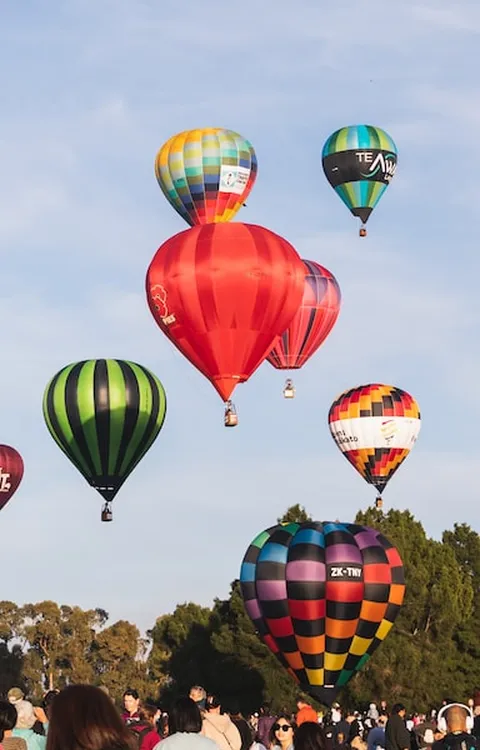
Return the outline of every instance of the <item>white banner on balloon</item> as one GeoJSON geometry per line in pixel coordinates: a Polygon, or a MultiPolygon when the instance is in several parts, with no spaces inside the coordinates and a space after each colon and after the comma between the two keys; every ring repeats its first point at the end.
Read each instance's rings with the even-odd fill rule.
{"type": "Polygon", "coordinates": [[[248,182],[250,175],[250,169],[239,166],[223,165],[222,163],[220,171],[219,192],[224,192],[241,195],[244,191],[248,182]]]}
{"type": "Polygon", "coordinates": [[[339,448],[344,452],[357,449],[376,448],[388,448],[411,449],[416,441],[421,427],[421,419],[406,417],[382,417],[359,417],[334,421],[329,424],[332,435],[339,448]]]}

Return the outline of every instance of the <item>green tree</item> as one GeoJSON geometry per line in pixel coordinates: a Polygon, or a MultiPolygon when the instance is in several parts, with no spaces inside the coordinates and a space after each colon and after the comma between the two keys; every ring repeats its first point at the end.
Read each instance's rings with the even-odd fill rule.
{"type": "Polygon", "coordinates": [[[281,517],[277,519],[277,523],[302,523],[312,521],[311,517],[305,509],[305,508],[298,503],[297,504],[290,506],[281,517]]]}
{"type": "Polygon", "coordinates": [[[96,635],[91,648],[91,662],[93,670],[95,684],[103,685],[108,688],[110,694],[115,700],[120,701],[124,691],[128,687],[135,688],[144,698],[150,694],[150,689],[145,658],[148,642],[142,638],[137,627],[127,621],[121,620],[103,629],[96,635]]]}

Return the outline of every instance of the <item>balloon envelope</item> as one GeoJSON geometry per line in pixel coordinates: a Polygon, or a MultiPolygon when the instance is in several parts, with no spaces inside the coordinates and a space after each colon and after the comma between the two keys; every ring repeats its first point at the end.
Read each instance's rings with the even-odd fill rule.
{"type": "Polygon", "coordinates": [[[0,510],[4,507],[15,493],[23,477],[24,469],[23,459],[16,449],[8,445],[0,445],[0,510]]]}
{"type": "Polygon", "coordinates": [[[159,379],[143,366],[129,361],[110,359],[98,359],[77,362],[66,366],[55,375],[46,388],[43,403],[43,411],[46,425],[55,441],[88,482],[109,502],[113,499],[129,475],[151,446],[162,428],[166,414],[166,394],[159,379]]]}
{"type": "Polygon", "coordinates": [[[354,216],[359,217],[365,224],[395,174],[397,161],[397,148],[391,137],[381,128],[368,125],[354,125],[339,129],[328,138],[323,148],[322,163],[325,175],[330,184],[354,216]]]}
{"type": "Polygon", "coordinates": [[[259,534],[249,547],[243,561],[240,577],[241,587],[246,609],[259,635],[303,690],[329,706],[340,688],[364,665],[389,632],[401,607],[405,590],[403,565],[398,551],[383,535],[373,529],[353,524],[334,522],[308,522],[276,525],[259,534]]]}
{"type": "Polygon", "coordinates": [[[329,412],[329,426],[333,439],[348,460],[367,482],[372,485],[381,493],[409,453],[416,441],[421,426],[419,406],[410,394],[394,386],[378,384],[369,384],[345,391],[333,403],[329,412]]]}
{"type": "Polygon", "coordinates": [[[330,333],[339,315],[341,302],[341,294],[339,286],[334,276],[324,267],[314,261],[302,260],[305,267],[304,294],[300,306],[288,328],[282,335],[268,357],[268,361],[277,369],[300,369],[318,349],[330,333]]]}
{"type": "Polygon", "coordinates": [[[304,280],[304,267],[295,249],[282,237],[260,226],[236,223],[195,227],[172,237],[159,248],[148,269],[146,281],[147,300],[155,321],[172,342],[193,365],[209,379],[224,401],[228,400],[236,385],[247,380],[270,352],[278,336],[288,327],[302,299],[304,280]]]}
{"type": "Polygon", "coordinates": [[[167,141],[158,152],[155,164],[155,172],[159,185],[168,201],[190,226],[210,223],[225,222],[231,220],[245,202],[254,184],[257,173],[257,161],[254,149],[250,142],[234,131],[221,128],[206,128],[185,131],[174,136],[167,141]]]}

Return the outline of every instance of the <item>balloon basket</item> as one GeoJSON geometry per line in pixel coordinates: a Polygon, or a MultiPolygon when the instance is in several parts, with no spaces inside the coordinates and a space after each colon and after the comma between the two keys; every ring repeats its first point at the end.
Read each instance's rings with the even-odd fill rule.
{"type": "Polygon", "coordinates": [[[375,501],[375,508],[379,510],[382,510],[383,508],[383,501],[382,497],[378,496],[375,501]]]}
{"type": "Polygon", "coordinates": [[[359,231],[359,236],[362,237],[366,237],[367,235],[367,230],[366,228],[362,226],[359,231]]]}
{"type": "Polygon", "coordinates": [[[106,502],[102,509],[101,516],[101,521],[104,522],[111,522],[113,519],[113,514],[110,503],[106,502]]]}
{"type": "Polygon", "coordinates": [[[283,391],[283,395],[285,399],[293,399],[295,396],[295,388],[291,379],[287,379],[283,391]]]}
{"type": "Polygon", "coordinates": [[[234,404],[229,400],[226,404],[224,419],[224,427],[234,427],[238,425],[238,416],[234,404]]]}

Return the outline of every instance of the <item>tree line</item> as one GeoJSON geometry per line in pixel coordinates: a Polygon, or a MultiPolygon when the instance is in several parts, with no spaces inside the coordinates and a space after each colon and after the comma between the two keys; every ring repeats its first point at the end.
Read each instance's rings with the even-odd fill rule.
{"type": "MultiPolygon", "coordinates": [[[[108,612],[100,608],[88,610],[47,601],[20,606],[12,602],[0,601],[0,693],[5,694],[13,684],[24,688],[34,701],[40,700],[46,689],[82,682],[106,686],[113,698],[120,702],[125,687],[135,687],[143,697],[168,707],[172,699],[197,683],[220,695],[226,705],[235,699],[246,713],[255,710],[267,699],[275,711],[294,704],[297,688],[270,652],[258,639],[243,606],[238,580],[233,582],[228,600],[216,599],[211,609],[191,602],[179,604],[173,613],[160,616],[151,630],[143,637],[136,625],[124,620],[109,624],[108,612]]],[[[391,633],[364,668],[340,694],[341,703],[358,706],[373,700],[403,701],[412,708],[425,709],[438,704],[445,697],[466,700],[480,685],[480,536],[466,524],[457,524],[438,541],[428,538],[422,524],[408,511],[369,509],[358,513],[355,521],[378,529],[398,547],[405,566],[407,587],[404,605],[391,633]]],[[[289,508],[280,520],[308,520],[307,512],[298,505],[289,508]]]]}

